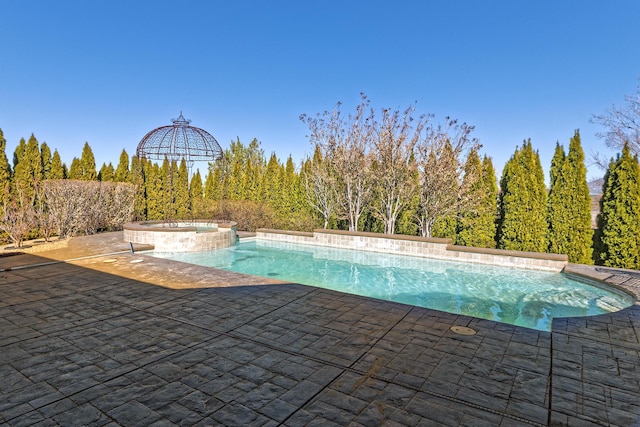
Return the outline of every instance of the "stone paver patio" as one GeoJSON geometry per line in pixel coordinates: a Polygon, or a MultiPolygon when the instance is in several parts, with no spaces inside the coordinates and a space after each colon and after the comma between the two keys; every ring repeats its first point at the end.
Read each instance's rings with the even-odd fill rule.
{"type": "MultiPolygon", "coordinates": [[[[526,425],[627,426],[640,424],[640,312],[638,304],[613,315],[555,320],[553,334],[467,317],[304,286],[182,264],[129,252],[119,232],[73,239],[65,249],[0,258],[0,364],[0,425],[56,425],[129,426],[202,425],[367,426],[388,425],[515,426],[526,425]],[[470,337],[450,331],[452,325],[468,326],[478,332],[470,337]]],[[[628,287],[638,286],[639,278],[615,272],[606,274],[608,279],[628,287]]]]}

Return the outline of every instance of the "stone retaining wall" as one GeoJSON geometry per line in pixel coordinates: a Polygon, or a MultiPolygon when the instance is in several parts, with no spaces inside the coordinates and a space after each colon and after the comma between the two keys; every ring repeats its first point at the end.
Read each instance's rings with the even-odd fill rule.
{"type": "Polygon", "coordinates": [[[568,259],[566,255],[512,251],[493,249],[475,248],[452,245],[450,239],[425,238],[416,236],[390,235],[375,233],[340,231],[342,230],[316,230],[312,233],[295,232],[269,229],[258,229],[256,235],[258,239],[295,243],[300,243],[362,251],[381,252],[431,258],[455,261],[532,269],[537,270],[560,272],[567,265],[568,259]]]}

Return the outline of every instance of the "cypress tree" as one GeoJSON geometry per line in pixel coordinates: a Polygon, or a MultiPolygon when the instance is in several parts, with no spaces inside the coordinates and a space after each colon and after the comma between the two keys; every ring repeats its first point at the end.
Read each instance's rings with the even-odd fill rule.
{"type": "Polygon", "coordinates": [[[26,142],[24,138],[21,138],[19,142],[14,151],[13,158],[13,166],[14,170],[17,165],[20,161],[21,159],[24,155],[26,148],[26,142]]]}
{"type": "Polygon", "coordinates": [[[46,179],[62,179],[66,178],[63,165],[59,154],[57,150],[54,151],[51,162],[51,166],[48,178],[46,179]]]}
{"type": "Polygon", "coordinates": [[[454,242],[457,240],[457,220],[456,216],[452,215],[445,215],[437,218],[434,223],[432,227],[431,233],[431,237],[438,238],[447,238],[454,242]]]}
{"type": "Polygon", "coordinates": [[[490,157],[484,155],[482,166],[482,172],[483,186],[485,189],[485,195],[482,209],[478,223],[478,228],[484,237],[479,242],[479,246],[490,248],[496,248],[496,242],[495,238],[496,232],[496,218],[498,195],[497,177],[490,157]]]}
{"type": "Polygon", "coordinates": [[[463,186],[468,189],[468,195],[470,202],[465,208],[459,212],[456,222],[455,244],[467,246],[476,246],[475,237],[477,236],[476,225],[476,221],[479,215],[479,209],[483,199],[482,194],[484,191],[482,177],[482,165],[477,150],[472,150],[469,154],[465,163],[464,169],[463,186]]]}
{"type": "Polygon", "coordinates": [[[291,155],[290,154],[284,168],[284,173],[282,195],[282,204],[288,215],[292,215],[301,211],[304,203],[301,192],[300,179],[299,175],[296,172],[294,163],[291,155]]]}
{"type": "Polygon", "coordinates": [[[50,179],[52,163],[52,156],[51,151],[46,142],[43,142],[40,147],[41,158],[42,166],[42,179],[47,180],[45,179],[50,179]]]}
{"type": "Polygon", "coordinates": [[[82,180],[83,178],[83,174],[81,161],[79,158],[75,157],[72,160],[71,165],[67,174],[69,179],[76,180],[82,180]]]}
{"type": "Polygon", "coordinates": [[[2,129],[0,129],[0,204],[7,202],[9,197],[11,188],[12,173],[11,169],[6,153],[6,140],[3,133],[2,129]]]}
{"type": "Polygon", "coordinates": [[[96,165],[94,155],[87,141],[83,146],[82,155],[80,159],[81,175],[80,179],[89,181],[93,181],[97,180],[96,165]]]}
{"type": "MultiPolygon", "coordinates": [[[[185,159],[182,159],[175,175],[174,190],[174,207],[177,219],[188,219],[190,216],[190,204],[189,182],[188,171],[185,159]]],[[[174,166],[175,169],[175,162],[173,162],[174,166]]]]}
{"type": "Polygon", "coordinates": [[[227,190],[228,192],[227,198],[230,200],[242,200],[244,197],[243,181],[244,169],[244,161],[240,158],[235,158],[232,165],[231,174],[228,180],[228,186],[227,190]]]}
{"type": "Polygon", "coordinates": [[[131,172],[129,176],[129,181],[135,186],[136,190],[134,201],[134,218],[138,220],[147,220],[147,206],[145,180],[145,162],[136,156],[134,156],[131,161],[131,172]]]}
{"type": "Polygon", "coordinates": [[[257,201],[259,200],[260,188],[260,176],[259,165],[254,165],[251,158],[247,158],[246,161],[242,179],[242,197],[244,200],[257,201]]]}
{"type": "Polygon", "coordinates": [[[204,193],[203,192],[203,186],[202,179],[200,173],[198,169],[191,179],[189,190],[190,196],[192,203],[203,198],[204,193]]]}
{"type": "Polygon", "coordinates": [[[159,220],[166,219],[165,213],[169,213],[168,207],[169,208],[165,195],[170,193],[169,192],[164,185],[165,181],[165,171],[160,168],[157,163],[153,163],[147,159],[144,167],[145,177],[145,190],[146,198],[147,220],[159,220]]]}
{"type": "Polygon", "coordinates": [[[272,207],[276,208],[280,205],[283,188],[284,170],[275,153],[272,153],[263,176],[261,186],[261,193],[260,201],[267,203],[272,207]]]}
{"type": "Polygon", "coordinates": [[[566,155],[564,149],[564,147],[557,142],[555,148],[554,155],[552,158],[550,169],[550,188],[552,191],[558,177],[561,173],[562,168],[565,162],[566,155]]]}
{"type": "Polygon", "coordinates": [[[43,175],[42,168],[42,161],[38,142],[33,133],[24,147],[20,147],[21,154],[16,150],[14,157],[17,161],[14,170],[14,190],[25,200],[33,200],[35,193],[35,189],[41,180],[43,175]]]}
{"type": "Polygon", "coordinates": [[[517,148],[514,154],[505,166],[501,180],[501,191],[499,201],[499,212],[498,245],[500,249],[540,252],[547,251],[547,196],[543,172],[538,153],[532,149],[530,140],[526,140],[521,149],[517,148]]]}
{"type": "Polygon", "coordinates": [[[174,200],[174,185],[176,172],[175,161],[169,161],[167,157],[165,157],[161,166],[158,170],[159,178],[157,182],[157,186],[155,192],[159,201],[159,209],[161,213],[161,217],[159,219],[171,220],[176,219],[174,200]]]}
{"type": "Polygon", "coordinates": [[[482,162],[474,149],[469,155],[466,163],[464,180],[469,180],[469,196],[472,200],[470,206],[459,214],[457,225],[456,244],[467,246],[495,248],[495,218],[497,194],[497,186],[495,172],[490,158],[485,156],[482,162]]]}
{"type": "Polygon", "coordinates": [[[569,221],[568,214],[564,201],[567,197],[569,192],[567,179],[564,175],[563,170],[566,163],[566,155],[563,146],[556,142],[556,147],[552,159],[550,169],[550,189],[548,197],[549,248],[549,252],[559,254],[566,250],[568,243],[568,237],[569,221]]]}
{"type": "Polygon", "coordinates": [[[563,148],[557,144],[550,171],[551,185],[549,196],[548,220],[549,226],[549,252],[567,254],[570,262],[588,264],[592,263],[592,250],[593,232],[591,228],[591,201],[586,176],[586,168],[584,162],[584,153],[582,149],[579,132],[576,131],[570,142],[569,154],[565,157],[563,148]]]}
{"type": "Polygon", "coordinates": [[[207,175],[205,180],[204,191],[204,198],[210,200],[218,200],[216,197],[216,181],[214,181],[214,177],[215,173],[210,169],[207,175]]]}
{"type": "Polygon", "coordinates": [[[607,171],[603,188],[603,194],[600,204],[601,210],[598,216],[598,228],[596,261],[601,264],[611,267],[636,269],[640,268],[640,208],[640,168],[637,157],[632,157],[628,144],[624,145],[621,157],[619,154],[616,160],[611,162],[607,171]]]}
{"type": "Polygon", "coordinates": [[[117,182],[130,182],[129,157],[125,149],[123,149],[120,156],[119,161],[114,173],[114,180],[117,182]]]}
{"type": "Polygon", "coordinates": [[[113,182],[114,180],[115,171],[113,166],[111,162],[110,161],[108,165],[104,163],[103,164],[99,172],[97,177],[98,181],[109,182],[113,182]]]}

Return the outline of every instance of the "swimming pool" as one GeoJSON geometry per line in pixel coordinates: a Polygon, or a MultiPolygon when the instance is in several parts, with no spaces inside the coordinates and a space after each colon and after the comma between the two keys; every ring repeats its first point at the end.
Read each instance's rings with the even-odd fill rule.
{"type": "Polygon", "coordinates": [[[154,256],[243,273],[272,278],[438,310],[508,323],[549,332],[553,317],[587,316],[617,311],[633,304],[634,298],[617,290],[597,287],[571,280],[561,273],[552,273],[379,253],[252,239],[230,248],[215,251],[182,253],[153,253],[154,256]]]}

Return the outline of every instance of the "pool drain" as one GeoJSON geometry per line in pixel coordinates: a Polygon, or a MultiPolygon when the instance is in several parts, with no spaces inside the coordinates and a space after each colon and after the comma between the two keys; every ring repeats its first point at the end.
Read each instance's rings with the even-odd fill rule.
{"type": "Polygon", "coordinates": [[[476,334],[475,330],[468,327],[462,326],[454,326],[450,327],[450,330],[455,333],[461,335],[471,336],[476,334]]]}

